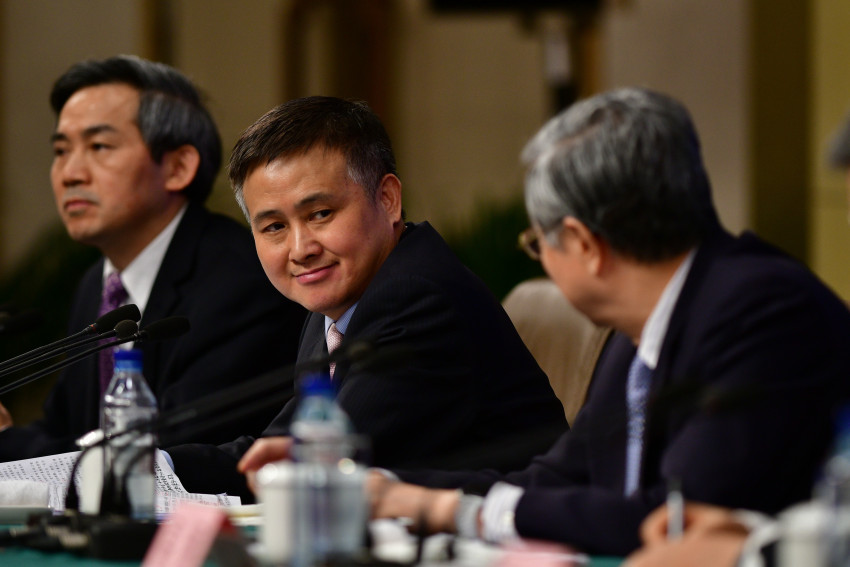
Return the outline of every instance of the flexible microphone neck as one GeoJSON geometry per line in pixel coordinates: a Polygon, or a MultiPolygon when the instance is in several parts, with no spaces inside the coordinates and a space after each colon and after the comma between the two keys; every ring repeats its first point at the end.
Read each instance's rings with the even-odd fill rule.
{"type": "MultiPolygon", "coordinates": [[[[82,446],[80,453],[72,467],[65,504],[66,510],[75,511],[79,509],[79,499],[74,480],[76,473],[83,458],[87,452],[96,447],[101,447],[110,441],[119,437],[130,434],[141,434],[146,432],[153,431],[153,422],[146,421],[129,428],[107,435],[100,429],[89,432],[80,439],[82,446]]],[[[186,317],[175,316],[160,320],[150,324],[144,330],[131,332],[128,337],[102,345],[79,355],[85,356],[99,350],[125,342],[157,341],[173,338],[190,331],[190,323],[186,317]]],[[[110,468],[105,477],[111,480],[113,473],[110,468]]],[[[105,486],[103,494],[107,494],[105,486]]]]}
{"type": "Polygon", "coordinates": [[[184,317],[175,316],[156,321],[141,331],[134,332],[137,328],[136,324],[131,321],[117,325],[115,331],[126,335],[75,354],[59,362],[46,367],[39,371],[4,386],[0,388],[0,396],[44,376],[68,366],[99,351],[126,343],[147,341],[164,340],[178,336],[188,331],[190,327],[188,319],[184,317]]]}
{"type": "Polygon", "coordinates": [[[124,320],[115,324],[113,329],[107,330],[99,334],[81,339],[70,345],[66,345],[21,362],[0,371],[0,377],[4,377],[23,369],[54,358],[59,355],[92,343],[96,343],[103,340],[115,337],[119,339],[124,339],[134,334],[138,328],[135,322],[128,320],[124,320]]]}
{"type": "Polygon", "coordinates": [[[99,340],[99,336],[89,339],[93,335],[104,334],[104,337],[109,337],[105,333],[112,331],[119,322],[126,320],[137,322],[141,319],[141,314],[136,304],[127,304],[111,311],[101,316],[93,323],[88,325],[78,332],[59,340],[19,355],[0,363],[0,377],[4,376],[21,369],[65,353],[80,346],[99,340]]]}
{"type": "MultiPolygon", "coordinates": [[[[369,341],[356,341],[347,345],[343,344],[334,353],[298,364],[290,364],[278,370],[203,397],[195,401],[162,413],[154,420],[142,422],[126,429],[106,435],[100,429],[89,433],[89,444],[84,447],[74,466],[75,471],[84,454],[92,448],[102,446],[114,439],[128,435],[158,434],[191,421],[197,422],[190,432],[197,433],[223,421],[256,411],[259,407],[281,402],[290,395],[280,388],[281,378],[291,377],[326,367],[330,361],[347,363],[360,368],[391,365],[410,356],[412,349],[405,344],[379,348],[369,341]],[[216,415],[215,422],[197,420],[211,415],[216,415]]],[[[78,505],[76,490],[70,486],[74,482],[72,475],[68,494],[71,500],[66,500],[66,508],[73,509],[78,505]]],[[[145,331],[160,333],[152,324],[145,331]]],[[[169,323],[162,328],[171,328],[181,323],[169,323]]],[[[110,476],[105,474],[105,479],[111,481],[110,476]]],[[[133,444],[124,444],[125,449],[133,444]]]]}

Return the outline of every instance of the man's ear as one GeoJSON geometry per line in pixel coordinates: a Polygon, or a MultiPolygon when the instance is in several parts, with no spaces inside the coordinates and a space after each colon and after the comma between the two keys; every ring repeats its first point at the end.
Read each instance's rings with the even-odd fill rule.
{"type": "Polygon", "coordinates": [[[604,241],[587,227],[584,223],[573,217],[565,217],[562,221],[563,228],[562,233],[562,245],[569,248],[569,252],[576,255],[577,259],[582,263],[590,274],[599,275],[604,267],[607,254],[607,247],[604,241]]]}
{"type": "Polygon", "coordinates": [[[176,192],[184,190],[193,180],[198,170],[200,163],[200,156],[198,150],[193,146],[188,143],[174,150],[165,153],[162,162],[165,185],[166,190],[176,192]]]}
{"type": "Polygon", "coordinates": [[[386,174],[381,180],[378,191],[378,198],[380,204],[394,222],[400,222],[402,217],[401,182],[396,175],[390,174],[386,174]]]}

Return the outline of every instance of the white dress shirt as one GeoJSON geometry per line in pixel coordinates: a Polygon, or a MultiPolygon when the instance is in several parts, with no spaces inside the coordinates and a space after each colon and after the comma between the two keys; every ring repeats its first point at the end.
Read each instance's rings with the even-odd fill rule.
{"type": "MultiPolygon", "coordinates": [[[[666,286],[645,324],[641,334],[638,349],[638,357],[653,371],[657,365],[661,348],[669,324],[670,318],[690,269],[696,250],[691,250],[666,286]]],[[[480,510],[482,533],[478,535],[488,541],[498,543],[518,538],[514,518],[516,507],[524,492],[523,488],[502,482],[493,485],[484,498],[480,510]]]]}
{"type": "MultiPolygon", "coordinates": [[[[135,303],[141,313],[144,313],[158,271],[179,223],[183,216],[188,205],[184,205],[171,221],[142,251],[120,274],[122,283],[128,294],[125,304],[135,303]]],[[[109,275],[117,270],[110,260],[106,258],[102,274],[104,285],[109,275]]],[[[121,348],[131,348],[130,344],[125,343],[121,348]]]]}

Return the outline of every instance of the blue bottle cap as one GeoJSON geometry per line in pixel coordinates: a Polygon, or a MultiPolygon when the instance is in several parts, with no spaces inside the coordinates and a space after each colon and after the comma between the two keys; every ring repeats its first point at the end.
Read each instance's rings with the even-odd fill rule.
{"type": "Polygon", "coordinates": [[[136,366],[141,367],[142,363],[142,351],[138,349],[117,349],[114,354],[114,360],[116,365],[129,366],[136,366]]]}
{"type": "Polygon", "coordinates": [[[299,385],[302,396],[313,395],[335,395],[335,390],[333,384],[328,374],[324,373],[311,373],[302,377],[299,385]]]}

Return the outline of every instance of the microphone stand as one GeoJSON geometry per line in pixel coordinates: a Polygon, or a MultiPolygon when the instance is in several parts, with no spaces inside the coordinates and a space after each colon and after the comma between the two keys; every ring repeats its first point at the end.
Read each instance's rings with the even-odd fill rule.
{"type": "Polygon", "coordinates": [[[100,344],[95,347],[75,354],[64,360],[44,368],[35,373],[8,384],[0,388],[0,395],[4,394],[55,371],[70,365],[96,352],[128,342],[137,342],[155,340],[161,340],[176,337],[188,331],[190,327],[187,317],[173,316],[152,323],[142,330],[138,332],[136,323],[129,321],[122,321],[115,325],[115,331],[119,338],[114,341],[100,344]]]}
{"type": "Polygon", "coordinates": [[[126,304],[99,317],[94,323],[87,326],[82,330],[67,337],[16,356],[0,363],[1,376],[6,374],[7,369],[16,364],[20,364],[30,359],[52,350],[52,354],[46,355],[46,359],[72,349],[76,347],[78,339],[89,335],[113,330],[119,322],[127,319],[137,323],[141,318],[141,314],[136,304],[126,304]]]}
{"type": "MultiPolygon", "coordinates": [[[[133,327],[132,331],[129,336],[118,337],[118,339],[108,342],[75,354],[59,362],[50,365],[32,374],[12,382],[0,387],[0,396],[20,387],[72,364],[90,355],[105,349],[140,339],[140,333],[135,332],[136,324],[131,321],[125,321],[133,327]]],[[[114,336],[119,333],[126,336],[126,331],[131,330],[130,328],[126,328],[123,332],[116,330],[106,332],[103,336],[114,336]]],[[[93,340],[100,340],[101,336],[96,336],[93,340]]],[[[120,322],[116,329],[120,325],[126,322],[120,322]]]]}
{"type": "MultiPolygon", "coordinates": [[[[79,497],[76,486],[75,477],[83,458],[89,450],[122,436],[161,432],[181,424],[217,413],[219,419],[231,419],[256,410],[257,406],[279,403],[289,395],[279,387],[280,376],[295,375],[324,368],[331,362],[347,362],[356,368],[366,368],[387,363],[410,354],[410,350],[406,345],[376,351],[373,344],[362,341],[340,346],[333,354],[299,364],[290,364],[273,374],[266,374],[239,385],[206,396],[197,401],[164,413],[157,418],[108,435],[102,434],[83,447],[72,468],[65,503],[64,516],[46,516],[39,519],[41,527],[35,537],[31,532],[19,538],[12,537],[11,531],[0,535],[0,539],[23,545],[32,545],[36,541],[39,548],[69,550],[105,559],[139,559],[144,555],[157,528],[156,521],[134,521],[127,517],[126,478],[121,477],[118,489],[114,490],[115,472],[111,467],[104,476],[100,516],[79,513],[79,497]],[[105,499],[113,491],[117,493],[119,502],[105,503],[105,499]],[[254,403],[248,404],[253,398],[258,398],[254,403]]],[[[212,425],[207,420],[195,424],[193,431],[200,431],[212,425]]],[[[129,459],[131,465],[144,453],[140,451],[129,459]]],[[[121,446],[120,451],[133,447],[132,442],[121,446]]]]}
{"type": "MultiPolygon", "coordinates": [[[[345,348],[341,347],[332,354],[299,364],[290,364],[273,373],[268,373],[248,381],[208,395],[188,404],[160,414],[155,420],[142,422],[126,429],[106,435],[102,434],[84,447],[73,468],[66,503],[66,509],[77,509],[79,500],[73,481],[80,462],[87,451],[95,447],[99,447],[117,438],[132,434],[159,433],[191,421],[196,421],[190,432],[195,433],[210,427],[212,422],[197,421],[201,418],[216,414],[218,421],[232,419],[256,411],[257,407],[278,404],[290,395],[279,387],[281,378],[327,367],[329,362],[349,361],[359,367],[368,367],[376,362],[384,362],[387,358],[384,353],[365,342],[355,342],[345,348]]],[[[408,348],[399,348],[399,352],[405,355],[409,353],[408,348]]]]}
{"type": "Polygon", "coordinates": [[[76,342],[69,347],[60,347],[7,367],[0,371],[0,377],[4,377],[17,371],[50,359],[70,350],[116,336],[122,337],[126,336],[127,332],[131,335],[136,332],[136,324],[128,320],[117,323],[116,329],[109,330],[94,336],[88,337],[76,342]],[[118,326],[126,323],[132,324],[134,328],[130,329],[122,330],[117,329],[118,326]]]}

